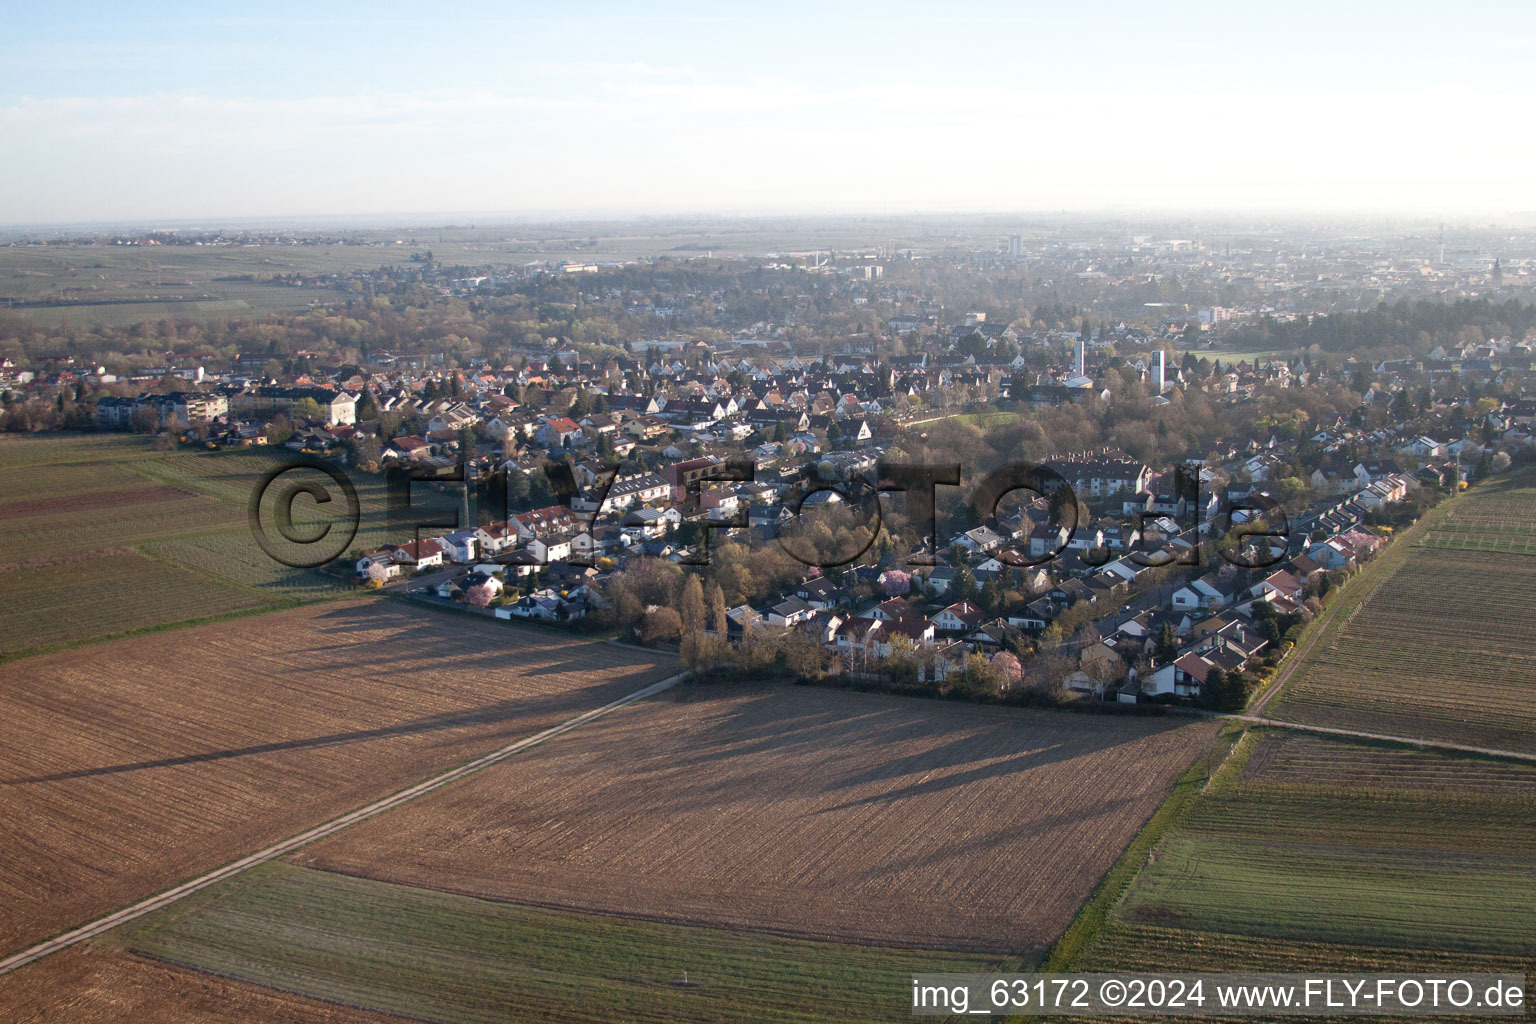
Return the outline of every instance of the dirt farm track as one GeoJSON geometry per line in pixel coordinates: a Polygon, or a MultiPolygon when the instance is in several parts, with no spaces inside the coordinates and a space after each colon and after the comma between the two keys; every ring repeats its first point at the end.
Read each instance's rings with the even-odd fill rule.
{"type": "Polygon", "coordinates": [[[294,858],[307,866],[521,903],[896,946],[1020,953],[1050,943],[1215,730],[1214,723],[1009,709],[806,688],[724,686],[661,694],[306,848],[294,858]]]}
{"type": "Polygon", "coordinates": [[[0,665],[0,953],[9,952],[136,900],[509,742],[595,708],[676,671],[675,662],[550,632],[423,610],[376,599],[328,604],[56,653],[0,665]]]}

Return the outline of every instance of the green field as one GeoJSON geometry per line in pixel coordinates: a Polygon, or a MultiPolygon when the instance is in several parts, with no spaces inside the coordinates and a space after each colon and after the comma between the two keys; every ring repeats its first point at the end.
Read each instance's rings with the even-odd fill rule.
{"type": "Polygon", "coordinates": [[[318,600],[355,593],[344,577],[311,569],[292,568],[274,560],[256,543],[249,531],[242,529],[145,544],[143,550],[155,557],[186,566],[256,592],[256,599],[278,602],[318,600]]]}
{"type": "Polygon", "coordinates": [[[0,659],[80,639],[99,637],[179,621],[219,615],[260,605],[262,597],[242,589],[133,552],[98,555],[80,563],[6,571],[6,585],[0,592],[0,659]]]}
{"type": "MultiPolygon", "coordinates": [[[[215,452],[180,452],[175,455],[133,463],[133,472],[157,482],[206,495],[243,510],[264,475],[274,469],[292,464],[298,456],[284,448],[260,448],[215,452]]],[[[357,491],[361,514],[357,538],[353,546],[374,547],[386,542],[412,539],[393,536],[388,519],[387,488],[382,477],[355,472],[347,472],[357,491]]],[[[444,490],[418,483],[411,490],[411,514],[422,520],[451,520],[458,505],[458,492],[450,487],[444,490]]],[[[311,479],[331,490],[335,487],[323,475],[303,470],[300,479],[311,479]]],[[[303,522],[306,509],[313,509],[306,499],[295,506],[296,522],[303,522]]],[[[315,522],[328,521],[328,508],[313,517],[315,522]]]]}
{"type": "MultiPolygon", "coordinates": [[[[0,560],[11,584],[1,601],[0,658],[150,627],[268,606],[275,608],[349,593],[346,578],[316,570],[291,568],[270,557],[255,541],[247,523],[249,498],[265,473],[295,457],[284,449],[208,452],[191,450],[157,451],[149,440],[129,434],[0,438],[0,560]]],[[[357,535],[342,553],[399,539],[388,523],[383,479],[355,474],[362,519],[357,535]]],[[[343,503],[338,495],[325,507],[302,498],[294,507],[297,528],[328,523],[344,529],[343,503]]],[[[413,509],[423,521],[451,517],[455,495],[419,485],[412,492],[413,509]]],[[[308,469],[296,474],[335,489],[325,476],[308,469]]]]}
{"type": "Polygon", "coordinates": [[[122,462],[127,460],[155,458],[161,456],[143,436],[129,434],[67,434],[33,435],[0,434],[0,471],[28,465],[54,466],[65,463],[88,461],[122,462]]]}
{"type": "Polygon", "coordinates": [[[1302,734],[1276,731],[1246,735],[1208,786],[1161,835],[1097,932],[1070,960],[1072,970],[1429,970],[1536,971],[1536,817],[1530,813],[1536,789],[1536,766],[1302,734]]]}
{"type": "Polygon", "coordinates": [[[1366,945],[1444,948],[1487,953],[1536,954],[1536,828],[1532,827],[1529,799],[1407,798],[1363,792],[1342,796],[1326,786],[1269,787],[1252,784],[1202,800],[1175,835],[1165,840],[1120,910],[1132,922],[1272,937],[1366,945]],[[1422,884],[1404,884],[1417,875],[1422,884]]]}
{"type": "Polygon", "coordinates": [[[982,971],[1011,967],[994,958],[805,941],[750,933],[542,910],[275,864],[189,898],[111,935],[111,943],[161,960],[336,1002],[447,1024],[486,1020],[614,1022],[735,1021],[842,1022],[903,1020],[908,1013],[911,971],[982,971]]]}
{"type": "MultiPolygon", "coordinates": [[[[1270,350],[1240,350],[1200,349],[1196,355],[1214,362],[1219,360],[1225,368],[1240,362],[1257,363],[1288,362],[1292,358],[1301,354],[1299,350],[1280,349],[1270,350]]],[[[1183,356],[1181,352],[1178,359],[1182,360],[1183,356]]]]}
{"type": "Polygon", "coordinates": [[[77,562],[96,552],[125,550],[146,541],[237,526],[244,520],[240,509],[184,489],[161,485],[137,475],[126,465],[82,461],[56,467],[26,466],[0,470],[0,491],[13,496],[0,504],[0,565],[18,567],[77,562]]]}
{"type": "Polygon", "coordinates": [[[984,430],[1008,425],[1019,421],[1025,417],[1024,413],[1013,411],[994,411],[988,412],[962,414],[952,417],[953,421],[978,427],[984,430]]]}
{"type": "Polygon", "coordinates": [[[1332,623],[1268,713],[1277,719],[1502,749],[1536,751],[1536,624],[1529,613],[1536,590],[1536,559],[1509,556],[1508,551],[1536,528],[1536,487],[1530,474],[1518,479],[1491,481],[1439,506],[1393,544],[1348,587],[1332,623]],[[1481,538],[1458,545],[1456,538],[1481,538]]]}
{"type": "Polygon", "coordinates": [[[1536,555],[1536,475],[1526,473],[1481,484],[1435,522],[1421,542],[1422,546],[1436,549],[1486,551],[1508,554],[1536,555]]]}
{"type": "MultiPolygon", "coordinates": [[[[67,321],[76,327],[121,326],[164,319],[254,317],[344,304],[349,294],[326,285],[298,287],[263,280],[276,275],[317,275],[371,269],[405,262],[412,250],[408,245],[358,246],[319,245],[161,246],[130,247],[81,245],[0,247],[0,297],[16,302],[9,310],[50,328],[67,321]]],[[[434,245],[434,253],[453,262],[492,259],[483,246],[434,245]]]]}
{"type": "Polygon", "coordinates": [[[0,311],[30,318],[43,327],[58,327],[67,319],[73,327],[120,326],[171,319],[229,319],[299,313],[316,307],[335,308],[358,297],[322,277],[406,264],[411,254],[429,249],[443,265],[518,266],[536,260],[613,260],[665,253],[683,246],[682,257],[702,255],[703,251],[764,252],[789,246],[822,249],[861,244],[869,227],[771,233],[747,229],[714,228],[669,230],[659,235],[634,235],[632,225],[615,225],[609,234],[588,223],[580,228],[527,225],[433,230],[421,235],[380,230],[348,232],[358,244],[279,244],[126,246],[104,245],[0,245],[0,311]],[[303,288],[269,280],[276,275],[299,275],[307,280],[303,288]],[[587,244],[596,229],[599,236],[596,248],[587,244]]]}
{"type": "Polygon", "coordinates": [[[233,505],[242,506],[249,498],[252,489],[266,472],[291,460],[292,454],[283,448],[264,447],[208,452],[184,450],[137,462],[131,467],[134,472],[157,482],[194,491],[233,505]]]}

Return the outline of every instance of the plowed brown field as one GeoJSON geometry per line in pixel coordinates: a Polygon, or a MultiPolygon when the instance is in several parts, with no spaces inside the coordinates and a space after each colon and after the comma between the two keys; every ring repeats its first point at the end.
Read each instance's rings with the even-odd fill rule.
{"type": "Polygon", "coordinates": [[[783,686],[653,698],[311,847],[297,858],[307,866],[524,903],[863,942],[960,950],[1026,952],[1051,942],[1166,793],[1176,775],[1207,747],[1215,724],[985,707],[783,686]]]}
{"type": "Polygon", "coordinates": [[[317,606],[0,664],[0,952],[11,951],[143,897],[516,739],[602,705],[677,670],[674,662],[550,631],[419,609],[379,599],[317,606]]]}

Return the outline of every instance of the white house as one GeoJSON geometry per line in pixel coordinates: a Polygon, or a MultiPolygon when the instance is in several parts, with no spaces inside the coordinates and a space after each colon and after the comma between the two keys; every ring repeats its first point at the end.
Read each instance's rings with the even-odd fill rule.
{"type": "Polygon", "coordinates": [[[551,536],[549,537],[536,537],[526,545],[527,550],[542,564],[549,564],[569,560],[573,552],[572,536],[551,536]]]}
{"type": "Polygon", "coordinates": [[[1429,437],[1421,435],[1411,439],[1397,448],[1398,453],[1421,457],[1439,457],[1446,454],[1446,448],[1444,444],[1429,437]]]}
{"type": "Polygon", "coordinates": [[[988,527],[982,526],[967,531],[955,537],[952,543],[956,546],[964,549],[973,554],[987,553],[997,549],[1003,545],[1006,539],[988,527]]]}
{"type": "Polygon", "coordinates": [[[480,555],[478,548],[478,529],[464,529],[435,538],[448,559],[456,563],[464,564],[475,561],[480,555]]]}
{"type": "Polygon", "coordinates": [[[1188,652],[1172,662],[1158,668],[1148,675],[1143,686],[1143,691],[1152,695],[1172,694],[1187,697],[1198,696],[1209,672],[1214,665],[1198,654],[1188,652]]]}
{"type": "Polygon", "coordinates": [[[1071,532],[1066,525],[1060,525],[1054,531],[1048,527],[1037,528],[1031,532],[1030,541],[1030,554],[1032,558],[1038,558],[1064,550],[1071,532]]]}
{"type": "Polygon", "coordinates": [[[770,609],[767,616],[768,623],[775,626],[790,627],[809,621],[814,617],[816,609],[808,602],[800,598],[791,596],[770,609]]]}
{"type": "Polygon", "coordinates": [[[442,565],[444,558],[443,549],[436,541],[430,539],[399,545],[390,545],[380,549],[378,554],[382,555],[387,553],[404,568],[414,570],[442,565]]]}
{"type": "Polygon", "coordinates": [[[583,439],[582,429],[574,421],[567,417],[552,417],[546,419],[538,429],[536,436],[539,443],[551,448],[555,447],[579,445],[583,439]]]}
{"type": "Polygon", "coordinates": [[[357,561],[356,566],[357,576],[362,577],[384,581],[398,577],[401,570],[400,564],[387,551],[363,556],[357,561]]]}
{"type": "Polygon", "coordinates": [[[1233,596],[1225,585],[1208,575],[1194,580],[1175,591],[1172,597],[1172,606],[1179,610],[1188,610],[1221,607],[1231,602],[1233,596]]]}
{"type": "Polygon", "coordinates": [[[515,547],[517,540],[516,530],[507,522],[495,522],[475,529],[477,548],[481,557],[493,556],[515,547]]]}
{"type": "Polygon", "coordinates": [[[948,631],[960,631],[973,629],[986,619],[985,613],[977,606],[966,599],[945,608],[934,616],[932,620],[936,628],[948,631]]]}

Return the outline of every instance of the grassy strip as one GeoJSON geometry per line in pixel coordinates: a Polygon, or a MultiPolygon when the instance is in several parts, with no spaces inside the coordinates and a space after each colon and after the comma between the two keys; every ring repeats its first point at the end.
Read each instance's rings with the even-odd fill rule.
{"type": "Polygon", "coordinates": [[[296,606],[307,601],[298,598],[274,597],[268,593],[227,576],[222,575],[159,553],[147,544],[142,544],[135,547],[138,554],[147,559],[174,567],[206,581],[222,585],[259,599],[265,604],[271,604],[283,607],[296,606]]]}
{"type": "Polygon", "coordinates": [[[1082,952],[1087,949],[1106,927],[1112,910],[1123,898],[1155,847],[1167,833],[1185,818],[1197,797],[1211,785],[1224,785],[1240,767],[1252,745],[1245,744],[1239,757],[1231,757],[1246,732],[1233,722],[1222,728],[1209,750],[1186,770],[1175,783],[1168,797],[1127,847],[1123,854],[1109,870],[1067,929],[1051,948],[1039,969],[1043,972],[1069,972],[1082,952]],[[1213,772],[1211,763],[1219,756],[1221,762],[1213,772]]]}
{"type": "Polygon", "coordinates": [[[985,971],[996,969],[997,959],[985,955],[885,948],[527,907],[273,863],[116,931],[111,940],[140,955],[334,1002],[426,1020],[458,1023],[494,1019],[562,1021],[823,1021],[888,1020],[910,1012],[910,976],[917,971],[985,971]]]}
{"type": "Polygon", "coordinates": [[[0,664],[57,652],[140,636],[173,631],[192,627],[217,623],[291,609],[300,605],[296,600],[269,603],[222,613],[147,626],[90,637],[21,649],[0,657],[0,664]]]}

